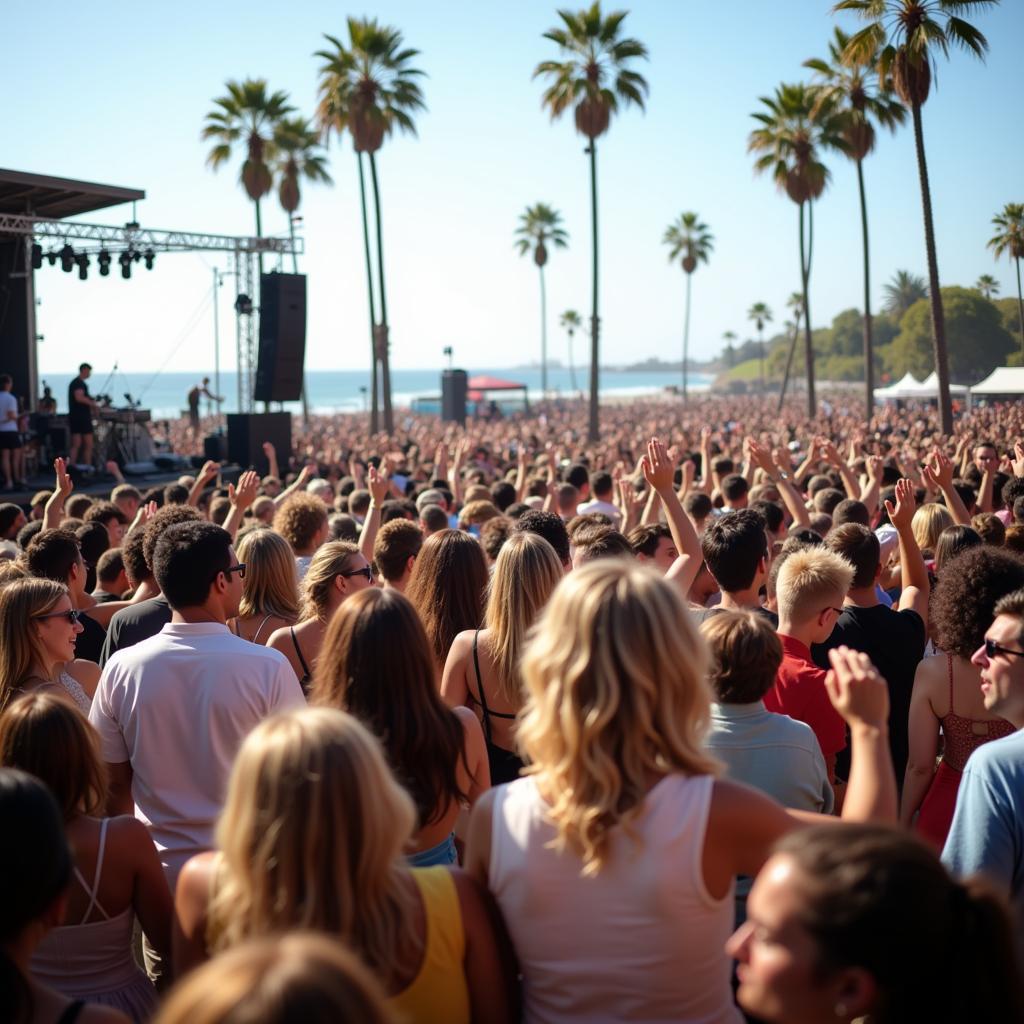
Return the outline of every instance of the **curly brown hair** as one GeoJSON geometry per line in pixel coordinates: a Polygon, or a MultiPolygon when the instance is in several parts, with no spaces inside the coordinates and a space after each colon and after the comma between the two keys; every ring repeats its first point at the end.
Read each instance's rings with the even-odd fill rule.
{"type": "Polygon", "coordinates": [[[321,499],[311,494],[300,492],[290,496],[278,507],[273,519],[273,529],[287,540],[295,551],[301,551],[309,547],[327,520],[328,509],[321,499]]]}
{"type": "Polygon", "coordinates": [[[930,615],[935,642],[941,650],[968,659],[983,643],[985,632],[993,621],[995,606],[1001,597],[1024,587],[1024,561],[1020,556],[988,546],[975,546],[964,551],[943,565],[931,602],[930,615]]]}

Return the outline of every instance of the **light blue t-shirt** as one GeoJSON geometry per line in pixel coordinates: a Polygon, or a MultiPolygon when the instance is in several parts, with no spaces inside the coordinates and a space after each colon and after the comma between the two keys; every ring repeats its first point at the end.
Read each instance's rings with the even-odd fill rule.
{"type": "Polygon", "coordinates": [[[1018,956],[1024,955],[1024,730],[979,746],[969,757],[958,792],[954,816],[942,855],[942,862],[956,875],[966,877],[977,873],[985,876],[1009,897],[1018,944],[1018,956]]]}

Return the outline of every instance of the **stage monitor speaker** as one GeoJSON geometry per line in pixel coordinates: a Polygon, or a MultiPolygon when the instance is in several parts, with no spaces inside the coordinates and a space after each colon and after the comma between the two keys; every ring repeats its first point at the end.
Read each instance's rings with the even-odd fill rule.
{"type": "Polygon", "coordinates": [[[204,437],[203,447],[204,455],[204,460],[210,461],[223,462],[228,460],[228,454],[227,439],[225,435],[221,433],[214,433],[204,437]]]}
{"type": "Polygon", "coordinates": [[[301,396],[303,376],[306,324],[306,279],[305,275],[273,273],[260,276],[259,350],[254,390],[255,401],[297,401],[301,396]]]}
{"type": "Polygon", "coordinates": [[[227,435],[228,459],[245,469],[253,468],[262,476],[269,472],[269,462],[262,449],[263,443],[269,441],[275,448],[279,465],[283,471],[287,469],[291,451],[291,415],[286,412],[255,414],[227,414],[227,435]]]}
{"type": "Polygon", "coordinates": [[[468,379],[466,371],[462,370],[445,370],[442,374],[442,420],[446,422],[456,422],[464,425],[467,414],[466,403],[467,405],[468,379]]]}

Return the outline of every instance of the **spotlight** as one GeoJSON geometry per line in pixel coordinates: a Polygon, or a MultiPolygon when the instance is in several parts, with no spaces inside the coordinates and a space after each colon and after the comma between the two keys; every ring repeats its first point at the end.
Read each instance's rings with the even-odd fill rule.
{"type": "Polygon", "coordinates": [[[119,258],[119,262],[121,269],[121,274],[124,279],[130,279],[131,273],[132,255],[126,251],[121,253],[119,258]]]}
{"type": "Polygon", "coordinates": [[[74,269],[75,254],[73,249],[69,244],[65,243],[59,254],[62,268],[63,271],[69,273],[74,269]]]}
{"type": "Polygon", "coordinates": [[[145,266],[147,270],[152,270],[155,258],[155,255],[152,249],[147,249],[144,255],[145,266]]]}
{"type": "Polygon", "coordinates": [[[37,243],[33,243],[31,250],[31,265],[33,269],[39,269],[42,267],[43,255],[42,247],[37,243]]]}
{"type": "Polygon", "coordinates": [[[48,252],[46,257],[51,267],[55,265],[58,259],[58,253],[53,250],[48,252]]]}
{"type": "Polygon", "coordinates": [[[88,277],[88,268],[91,262],[85,253],[81,253],[76,256],[75,263],[77,264],[79,273],[78,275],[80,280],[86,280],[88,277]]]}
{"type": "Polygon", "coordinates": [[[131,256],[132,260],[137,263],[141,261],[142,257],[141,253],[137,251],[132,251],[131,256]]]}
{"type": "Polygon", "coordinates": [[[244,293],[240,293],[237,297],[235,301],[234,307],[237,314],[251,315],[253,311],[253,303],[251,298],[244,293]]]}
{"type": "Polygon", "coordinates": [[[101,249],[98,255],[98,260],[99,272],[101,276],[109,276],[111,260],[110,252],[105,249],[101,249]]]}

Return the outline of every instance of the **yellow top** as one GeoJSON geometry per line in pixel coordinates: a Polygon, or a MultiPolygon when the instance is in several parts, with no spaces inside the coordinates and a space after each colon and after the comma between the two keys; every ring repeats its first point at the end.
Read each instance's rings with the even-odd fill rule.
{"type": "Polygon", "coordinates": [[[459,901],[453,877],[445,866],[412,869],[412,874],[418,886],[425,910],[426,936],[423,960],[417,976],[403,991],[389,999],[389,1004],[403,1024],[420,1024],[443,1021],[447,1024],[470,1024],[470,1000],[464,970],[465,938],[459,901]]]}

